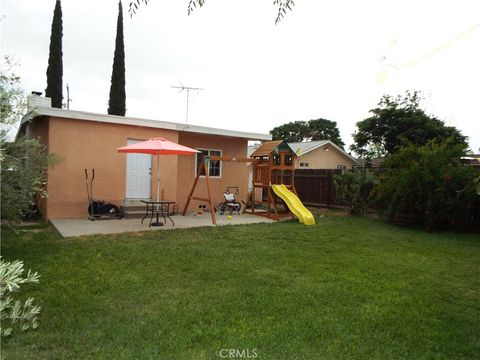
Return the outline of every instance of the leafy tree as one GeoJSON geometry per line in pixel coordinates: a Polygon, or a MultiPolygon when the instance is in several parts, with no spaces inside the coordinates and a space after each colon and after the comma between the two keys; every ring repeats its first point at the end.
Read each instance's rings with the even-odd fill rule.
{"type": "MultiPolygon", "coordinates": [[[[278,11],[276,19],[274,24],[278,24],[285,16],[287,11],[291,11],[293,6],[295,5],[294,0],[274,0],[273,5],[277,6],[278,11]]],[[[129,4],[129,12],[132,17],[136,13],[140,4],[148,4],[149,0],[132,0],[129,4]]],[[[196,7],[201,7],[205,4],[206,0],[189,0],[187,11],[189,15],[196,7]]]]}
{"type": "Polygon", "coordinates": [[[276,127],[270,131],[273,140],[284,140],[288,142],[299,142],[304,141],[304,139],[308,138],[308,123],[304,121],[295,121],[276,127]]]}
{"type": "Polygon", "coordinates": [[[336,122],[320,118],[308,121],[297,121],[288,123],[274,128],[269,132],[274,140],[285,140],[288,142],[314,141],[319,140],[330,140],[341,148],[345,145],[341,139],[339,130],[338,130],[336,122]]]}
{"type": "Polygon", "coordinates": [[[460,159],[465,153],[466,146],[462,144],[452,144],[436,141],[431,141],[422,146],[412,145],[404,147],[386,158],[382,165],[382,171],[381,180],[375,191],[376,207],[390,219],[398,223],[420,225],[428,230],[438,228],[463,229],[480,225],[480,197],[476,190],[478,183],[478,173],[472,167],[462,164],[460,159]]]}
{"type": "Polygon", "coordinates": [[[330,140],[337,145],[343,149],[345,145],[341,138],[339,130],[336,122],[320,118],[321,119],[311,120],[308,122],[309,134],[311,141],[322,140],[330,140]]]}
{"type": "Polygon", "coordinates": [[[1,126],[0,131],[0,140],[1,144],[0,153],[0,161],[2,161],[4,156],[4,150],[3,145],[6,143],[9,132],[19,120],[23,114],[26,108],[26,104],[24,100],[24,94],[18,84],[20,80],[20,78],[12,72],[13,64],[11,58],[5,55],[4,62],[1,66],[0,77],[0,122],[1,126]]]}
{"type": "Polygon", "coordinates": [[[37,272],[33,273],[29,270],[26,276],[24,276],[23,262],[16,260],[12,262],[5,262],[0,256],[0,332],[1,336],[11,336],[15,328],[19,328],[24,331],[31,329],[36,329],[38,325],[37,317],[40,312],[41,308],[33,304],[34,298],[28,298],[23,304],[19,299],[15,300],[16,295],[20,289],[21,285],[29,283],[38,283],[40,275],[37,272]]]}
{"type": "MultiPolygon", "coordinates": [[[[11,146],[22,147],[24,143],[23,139],[16,140],[13,144],[8,142],[9,130],[18,123],[26,108],[25,98],[19,84],[20,79],[12,71],[12,63],[9,57],[5,57],[0,74],[0,123],[1,127],[0,138],[0,145],[1,151],[0,155],[1,175],[1,214],[3,218],[17,218],[18,214],[22,214],[23,207],[22,196],[18,194],[19,190],[18,186],[12,186],[11,174],[20,175],[21,181],[28,181],[29,176],[16,171],[16,167],[12,164],[12,160],[29,164],[28,170],[39,165],[35,162],[29,162],[24,150],[15,159],[12,157],[11,146]]],[[[37,316],[40,311],[40,307],[33,304],[33,297],[23,302],[15,298],[22,284],[38,282],[39,277],[38,273],[32,273],[30,270],[24,278],[23,273],[23,265],[22,261],[5,262],[0,256],[0,336],[11,336],[17,327],[23,330],[34,329],[38,327],[37,316]]],[[[38,146],[33,147],[34,154],[42,160],[38,146]]],[[[34,143],[39,145],[37,140],[30,140],[30,144],[34,143]]],[[[39,179],[35,175],[33,179],[39,179]]]]}
{"type": "Polygon", "coordinates": [[[50,47],[47,71],[47,87],[45,91],[46,96],[52,98],[52,107],[62,108],[62,103],[63,97],[62,92],[63,88],[62,81],[63,77],[62,46],[62,13],[60,0],[57,0],[55,7],[51,30],[50,47]]]}
{"type": "Polygon", "coordinates": [[[19,85],[20,78],[11,72],[11,61],[7,58],[0,74],[0,117],[1,125],[0,142],[1,154],[0,158],[2,171],[1,182],[1,217],[14,220],[20,220],[30,213],[40,199],[47,196],[44,186],[48,166],[55,164],[59,160],[56,155],[45,155],[45,147],[36,139],[18,138],[13,142],[8,141],[9,130],[18,124],[26,107],[25,97],[19,85]]]}
{"type": "Polygon", "coordinates": [[[4,149],[4,158],[2,162],[1,195],[1,217],[16,221],[24,219],[28,217],[38,216],[38,205],[41,199],[48,197],[45,187],[47,174],[47,168],[58,161],[58,157],[54,155],[46,155],[46,147],[36,139],[30,139],[22,137],[13,142],[9,142],[2,144],[4,149]]]}
{"type": "Polygon", "coordinates": [[[125,76],[125,53],[124,48],[123,25],[123,13],[121,0],[119,3],[119,10],[117,22],[117,27],[115,49],[114,54],[109,101],[108,114],[114,115],[125,116],[126,111],[125,76]]]}
{"type": "Polygon", "coordinates": [[[404,146],[413,145],[423,146],[433,139],[442,140],[450,139],[452,143],[465,144],[467,137],[463,136],[457,128],[445,126],[444,122],[433,116],[429,116],[420,107],[421,96],[417,91],[411,92],[407,91],[405,95],[394,98],[387,95],[383,96],[375,109],[370,110],[373,116],[357,123],[357,131],[353,134],[354,144],[349,148],[362,157],[379,157],[394,153],[404,146]]]}

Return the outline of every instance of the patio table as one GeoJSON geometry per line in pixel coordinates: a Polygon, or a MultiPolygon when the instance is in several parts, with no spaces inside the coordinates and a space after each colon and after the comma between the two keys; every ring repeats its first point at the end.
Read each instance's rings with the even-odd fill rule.
{"type": "Polygon", "coordinates": [[[149,227],[154,226],[162,226],[166,224],[166,218],[168,217],[172,223],[173,226],[175,226],[173,219],[170,216],[170,205],[175,204],[175,201],[164,200],[160,201],[148,201],[142,200],[140,201],[146,204],[146,211],[145,215],[142,219],[141,224],[147,218],[149,214],[151,215],[149,225],[149,227]],[[159,221],[159,217],[161,214],[164,220],[163,223],[159,221]],[[156,216],[156,222],[152,222],[155,214],[156,216]]]}

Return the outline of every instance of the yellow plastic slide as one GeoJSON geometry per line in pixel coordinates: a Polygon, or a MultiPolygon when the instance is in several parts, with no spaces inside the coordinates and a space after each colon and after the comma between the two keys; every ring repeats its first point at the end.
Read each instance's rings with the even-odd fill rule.
{"type": "Polygon", "coordinates": [[[315,220],[312,214],[303,204],[300,200],[294,193],[287,189],[286,185],[280,184],[282,185],[271,185],[272,188],[275,194],[281,198],[285,202],[292,213],[299,219],[300,223],[307,225],[311,225],[315,224],[315,220]]]}

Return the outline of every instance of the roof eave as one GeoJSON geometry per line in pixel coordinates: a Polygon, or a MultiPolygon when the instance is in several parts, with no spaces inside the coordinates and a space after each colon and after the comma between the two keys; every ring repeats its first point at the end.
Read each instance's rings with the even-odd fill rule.
{"type": "MultiPolygon", "coordinates": [[[[162,121],[158,120],[137,118],[86,112],[82,111],[70,110],[39,106],[35,110],[34,118],[38,116],[53,116],[77,120],[92,121],[125,125],[139,126],[195,133],[232,137],[243,138],[250,140],[271,140],[271,135],[238,131],[193,125],[162,121]]],[[[26,121],[22,120],[22,124],[29,120],[28,118],[26,121]]]]}

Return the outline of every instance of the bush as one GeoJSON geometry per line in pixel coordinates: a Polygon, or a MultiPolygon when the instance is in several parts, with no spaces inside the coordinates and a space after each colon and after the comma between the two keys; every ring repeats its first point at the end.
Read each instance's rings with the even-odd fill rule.
{"type": "Polygon", "coordinates": [[[334,180],[336,188],[336,192],[337,196],[341,202],[349,206],[349,211],[351,215],[365,215],[371,203],[371,195],[377,181],[375,174],[372,171],[363,169],[358,169],[356,170],[345,170],[340,174],[335,176],[334,180]]]}
{"type": "Polygon", "coordinates": [[[23,266],[23,262],[17,260],[12,262],[5,262],[0,257],[0,332],[1,336],[8,336],[12,335],[15,328],[19,328],[24,331],[31,329],[35,329],[38,327],[37,316],[40,312],[40,307],[33,305],[34,298],[29,298],[23,303],[19,300],[15,300],[14,296],[20,289],[20,284],[33,283],[38,283],[40,275],[37,272],[33,273],[29,270],[25,278],[23,275],[24,271],[23,266]]]}
{"type": "Polygon", "coordinates": [[[45,155],[45,146],[41,144],[35,139],[19,139],[14,142],[9,143],[7,142],[3,143],[4,153],[4,157],[2,162],[1,193],[1,217],[17,221],[30,216],[38,210],[38,202],[47,196],[45,185],[47,168],[58,161],[57,155],[45,155]]]}
{"type": "Polygon", "coordinates": [[[465,155],[465,147],[461,145],[453,145],[446,143],[431,142],[421,147],[411,146],[405,147],[387,158],[382,165],[383,171],[380,183],[375,192],[376,205],[381,212],[387,215],[389,219],[399,223],[419,225],[428,230],[441,228],[462,229],[478,226],[479,220],[480,198],[476,191],[476,179],[478,175],[474,169],[460,162],[460,158],[465,155]]]}
{"type": "Polygon", "coordinates": [[[45,185],[47,168],[59,161],[59,157],[55,155],[46,155],[45,147],[36,139],[19,138],[11,142],[12,137],[9,132],[15,128],[25,114],[26,108],[26,100],[23,92],[20,87],[20,78],[12,72],[13,65],[10,58],[6,57],[4,63],[0,64],[0,154],[1,176],[1,219],[21,220],[27,217],[38,216],[38,204],[41,199],[47,196],[45,185]]]}

